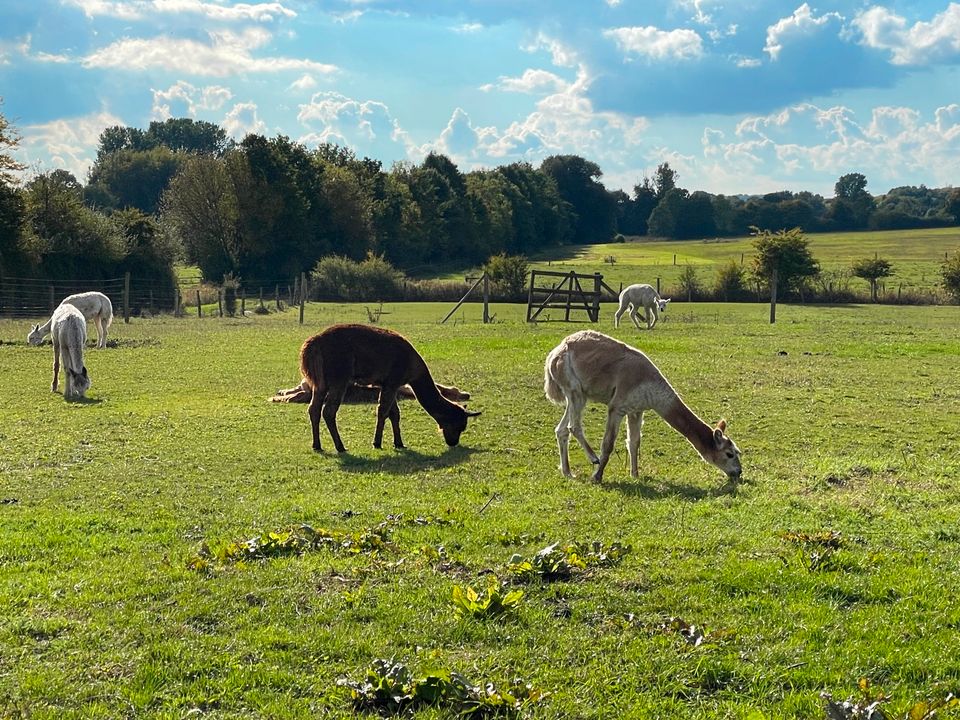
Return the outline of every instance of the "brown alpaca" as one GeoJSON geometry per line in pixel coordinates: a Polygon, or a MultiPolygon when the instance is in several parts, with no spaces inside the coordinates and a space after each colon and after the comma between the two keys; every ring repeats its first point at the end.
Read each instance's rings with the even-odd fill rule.
{"type": "Polygon", "coordinates": [[[380,387],[376,427],[373,444],[377,448],[381,447],[385,421],[390,418],[396,448],[403,448],[399,426],[400,414],[397,398],[400,387],[408,383],[422,407],[438,422],[448,446],[457,445],[470,417],[480,415],[444,398],[439,391],[424,360],[408,340],[398,333],[386,329],[360,324],[341,324],[332,326],[305,341],[300,352],[300,368],[305,381],[313,392],[308,411],[313,435],[313,450],[321,451],[319,420],[322,415],[338,452],[346,452],[336,425],[336,414],[352,384],[372,384],[380,387]]]}
{"type": "MultiPolygon", "coordinates": [[[[380,386],[355,384],[349,386],[343,402],[347,404],[371,404],[379,401],[380,386]]],[[[278,390],[276,394],[267,399],[271,402],[284,403],[309,403],[312,397],[312,391],[304,379],[297,387],[278,390]]],[[[453,402],[465,402],[471,398],[470,393],[461,390],[454,386],[447,386],[437,383],[437,389],[447,399],[453,402]]],[[[406,400],[417,398],[409,385],[404,385],[399,388],[397,398],[406,400]]]]}

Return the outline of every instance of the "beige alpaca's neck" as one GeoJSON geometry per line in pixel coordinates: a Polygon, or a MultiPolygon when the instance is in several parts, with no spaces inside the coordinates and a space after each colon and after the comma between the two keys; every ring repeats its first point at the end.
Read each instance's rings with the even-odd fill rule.
{"type": "Polygon", "coordinates": [[[652,408],[672,427],[687,439],[702,456],[712,446],[713,438],[713,429],[699,418],[682,400],[668,384],[664,382],[665,387],[662,393],[663,401],[652,408]]]}

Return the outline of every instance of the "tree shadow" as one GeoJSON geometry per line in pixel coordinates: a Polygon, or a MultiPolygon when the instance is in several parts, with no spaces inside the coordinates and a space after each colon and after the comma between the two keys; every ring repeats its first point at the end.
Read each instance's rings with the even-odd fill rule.
{"type": "Polygon", "coordinates": [[[324,451],[324,455],[333,455],[339,460],[341,469],[345,472],[361,473],[372,472],[384,472],[392,474],[406,473],[427,469],[442,469],[465,463],[475,454],[485,450],[458,445],[447,449],[439,455],[428,455],[409,448],[398,449],[384,448],[381,455],[372,457],[354,455],[347,451],[341,454],[324,451]]]}
{"type": "Polygon", "coordinates": [[[739,487],[744,481],[725,481],[721,486],[707,487],[674,482],[646,475],[635,480],[625,481],[602,482],[600,487],[617,491],[627,497],[634,497],[652,500],[659,500],[671,498],[678,498],[690,501],[697,501],[708,498],[716,498],[726,496],[736,496],[739,487]]]}

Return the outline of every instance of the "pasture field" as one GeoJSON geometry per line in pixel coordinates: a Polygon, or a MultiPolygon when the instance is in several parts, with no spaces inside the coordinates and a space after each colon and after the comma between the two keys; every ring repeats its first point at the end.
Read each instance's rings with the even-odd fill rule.
{"type": "MultiPolygon", "coordinates": [[[[554,248],[531,257],[531,268],[561,272],[602,273],[605,282],[615,289],[637,282],[648,282],[655,285],[657,276],[665,293],[675,287],[681,272],[688,264],[694,268],[701,283],[709,288],[715,284],[717,269],[731,260],[749,266],[753,252],[752,237],[682,241],[639,241],[554,248]]],[[[846,273],[851,289],[869,296],[869,282],[848,276],[853,261],[878,255],[891,261],[895,274],[881,281],[889,294],[896,296],[897,290],[930,293],[939,289],[941,262],[960,248],[960,227],[917,230],[807,234],[811,251],[835,287],[840,273],[846,273]]],[[[459,277],[459,272],[447,277],[459,277]]]]}
{"type": "MultiPolygon", "coordinates": [[[[723,415],[743,453],[744,479],[734,488],[655,414],[648,414],[637,480],[629,478],[622,434],[602,485],[591,484],[587,459],[572,441],[573,480],[559,475],[554,430],[562,411],[543,398],[543,359],[562,337],[588,324],[524,323],[524,306],[495,305],[496,323],[482,325],[479,305],[466,305],[447,325],[438,325],[450,305],[388,305],[381,322],[412,339],[439,380],[471,391],[474,417],[457,448],[447,449],[428,415],[414,401],[402,404],[405,450],[372,449],[373,406],[343,406],[338,423],[349,453],[337,457],[323,428],[324,454],[312,453],[305,406],[267,403],[269,394],[298,383],[297,352],[304,337],[335,321],[367,321],[364,305],[311,304],[302,328],[294,311],[242,319],[160,317],[113,323],[110,347],[85,355],[93,383],[87,403],[68,403],[49,390],[52,348],[27,346],[28,321],[0,321],[0,718],[342,718],[354,716],[349,692],[337,679],[361,680],[376,657],[404,662],[417,677],[444,670],[504,689],[516,677],[549,694],[521,710],[532,718],[825,718],[824,692],[865,703],[883,694],[888,715],[901,718],[918,703],[960,693],[960,313],[958,307],[780,306],[777,325],[768,325],[766,305],[673,303],[653,332],[611,326],[614,307],[605,303],[599,328],[646,351],[696,413],[711,424],[723,415]],[[628,544],[632,551],[607,566],[589,565],[565,581],[521,581],[508,567],[515,552],[528,559],[552,543],[628,544]],[[455,586],[484,590],[493,576],[524,597],[500,617],[457,616],[452,599],[455,586]],[[283,531],[304,524],[329,531],[341,543],[282,553],[283,531]],[[232,562],[224,546],[276,531],[261,557],[232,562]]],[[[606,409],[593,405],[586,414],[586,435],[598,445],[606,409]]],[[[455,710],[443,705],[413,711],[421,718],[451,718],[455,710]]]]}

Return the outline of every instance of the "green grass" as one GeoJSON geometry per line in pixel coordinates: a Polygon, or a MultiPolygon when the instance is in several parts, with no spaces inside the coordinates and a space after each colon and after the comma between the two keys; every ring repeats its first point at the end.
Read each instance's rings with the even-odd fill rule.
{"type": "MultiPolygon", "coordinates": [[[[675,304],[653,333],[612,327],[613,306],[604,305],[601,329],[645,349],[698,415],[711,422],[723,416],[743,453],[744,481],[734,490],[656,415],[648,415],[637,481],[628,476],[622,435],[602,486],[589,483],[589,464],[575,442],[570,449],[576,480],[560,476],[553,430],[562,412],[542,397],[544,355],[565,335],[585,325],[523,323],[524,307],[495,305],[496,324],[482,325],[478,305],[465,305],[446,326],[438,324],[450,305],[390,305],[384,320],[414,341],[438,379],[474,393],[469,407],[479,409],[458,448],[447,449],[429,417],[414,403],[403,404],[405,451],[372,449],[373,406],[344,406],[338,418],[348,455],[313,454],[304,405],[267,404],[267,395],[298,383],[297,352],[304,337],[333,321],[366,321],[363,305],[309,305],[303,328],[295,311],[243,319],[161,317],[112,326],[115,346],[86,353],[93,384],[87,403],[68,403],[49,391],[52,349],[25,344],[29,322],[0,321],[0,717],[58,718],[352,717],[349,695],[337,678],[360,679],[374,658],[396,658],[421,675],[440,667],[500,687],[518,676],[551,694],[527,712],[536,718],[824,718],[822,690],[838,698],[857,696],[861,677],[889,696],[886,712],[901,718],[915,702],[960,692],[960,372],[960,310],[955,307],[780,307],[776,326],[767,325],[764,305],[675,304]],[[317,550],[242,562],[213,562],[209,573],[187,568],[199,549],[305,523],[337,533],[357,533],[395,515],[388,549],[376,554],[317,550]],[[592,568],[565,582],[517,584],[507,569],[513,553],[528,557],[553,542],[629,543],[633,551],[614,567],[592,568]],[[484,588],[492,571],[508,590],[524,589],[522,604],[497,618],[458,617],[452,599],[454,586],[484,588]],[[841,549],[819,560],[817,542],[794,542],[785,533],[840,532],[841,549]],[[705,633],[696,645],[684,625],[705,633]]],[[[587,436],[599,442],[605,411],[594,405],[586,414],[587,436]]],[[[449,717],[449,710],[426,709],[418,717],[449,717]]]]}
{"type": "MultiPolygon", "coordinates": [[[[615,289],[637,282],[655,283],[658,277],[665,292],[674,287],[683,268],[688,264],[696,268],[700,281],[710,288],[715,282],[717,269],[731,260],[749,267],[753,251],[753,238],[680,241],[645,241],[568,247],[531,257],[531,267],[562,272],[601,273],[605,282],[615,289]]],[[[919,230],[807,234],[811,251],[825,272],[848,272],[854,261],[878,255],[892,261],[894,275],[882,281],[888,292],[895,294],[897,290],[927,292],[935,291],[940,283],[940,267],[946,255],[960,250],[960,227],[919,230]]],[[[849,287],[868,296],[870,283],[858,278],[851,278],[849,287]]]]}

